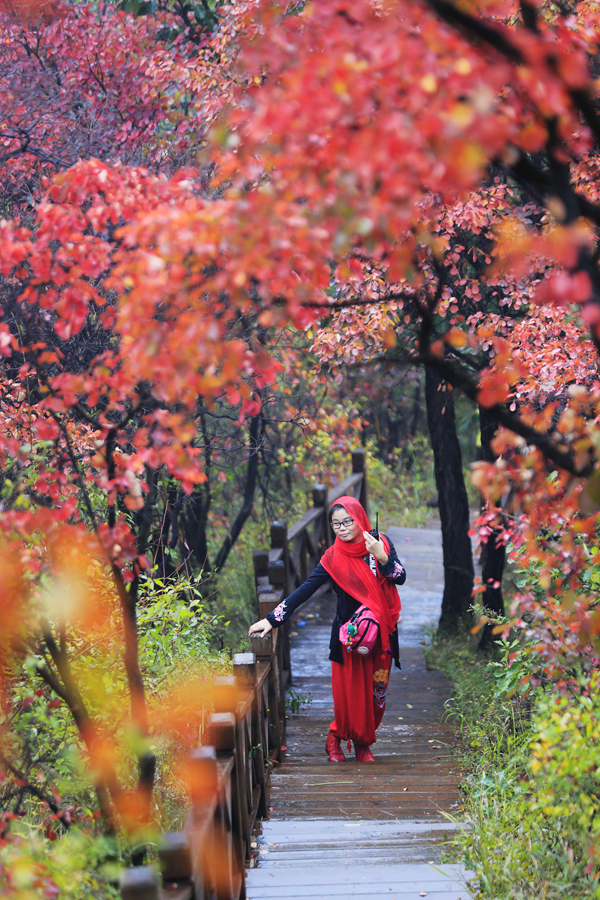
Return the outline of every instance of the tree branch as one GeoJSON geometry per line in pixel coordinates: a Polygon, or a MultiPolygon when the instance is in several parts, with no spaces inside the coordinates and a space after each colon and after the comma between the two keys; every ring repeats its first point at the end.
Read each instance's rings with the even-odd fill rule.
{"type": "MultiPolygon", "coordinates": [[[[503,404],[496,404],[487,410],[500,424],[523,438],[527,443],[535,446],[542,452],[544,456],[558,467],[577,477],[584,478],[589,477],[594,470],[594,461],[590,462],[581,468],[577,468],[573,454],[569,451],[562,451],[548,434],[542,433],[523,422],[518,416],[514,414],[503,404]]],[[[448,361],[429,352],[422,352],[413,359],[415,363],[432,368],[454,387],[459,389],[478,405],[479,386],[476,382],[468,378],[464,373],[459,371],[448,361]]]]}

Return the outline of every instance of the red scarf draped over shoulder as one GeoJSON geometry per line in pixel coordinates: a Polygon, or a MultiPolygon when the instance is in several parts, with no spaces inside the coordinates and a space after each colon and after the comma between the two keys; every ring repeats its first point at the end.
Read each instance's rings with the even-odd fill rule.
{"type": "MultiPolygon", "coordinates": [[[[334,543],[321,558],[320,562],[335,582],[347,593],[370,610],[376,617],[379,623],[383,651],[390,650],[389,635],[393,632],[398,620],[400,609],[400,598],[395,584],[377,571],[376,577],[364,558],[369,555],[361,533],[361,540],[356,542],[344,542],[337,535],[334,543]]],[[[366,513],[359,501],[352,497],[342,496],[331,505],[341,505],[360,527],[361,532],[372,530],[366,513]]],[[[385,535],[380,536],[389,555],[389,543],[385,535]]]]}

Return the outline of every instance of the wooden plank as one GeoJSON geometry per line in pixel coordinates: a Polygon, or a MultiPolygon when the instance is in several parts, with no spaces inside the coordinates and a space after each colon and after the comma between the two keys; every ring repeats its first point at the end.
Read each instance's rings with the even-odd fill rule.
{"type": "Polygon", "coordinates": [[[270,661],[259,659],[256,666],[257,674],[257,688],[260,690],[268,679],[271,668],[271,664],[270,661]]]}
{"type": "MultiPolygon", "coordinates": [[[[318,518],[324,515],[324,511],[322,507],[314,507],[308,511],[296,522],[288,529],[288,542],[292,542],[296,537],[318,518]]],[[[358,476],[350,476],[351,479],[358,476]]],[[[358,477],[362,479],[362,474],[358,477]]]]}
{"type": "Polygon", "coordinates": [[[253,870],[247,886],[248,900],[279,900],[293,898],[341,897],[374,898],[381,900],[385,895],[393,900],[416,899],[420,895],[437,900],[467,900],[472,897],[464,879],[445,876],[436,872],[432,867],[425,864],[420,866],[359,866],[327,867],[323,865],[300,871],[289,868],[276,874],[271,870],[264,870],[260,879],[261,869],[253,870]]]}
{"type": "Polygon", "coordinates": [[[218,781],[219,794],[225,789],[226,785],[230,779],[230,776],[234,765],[234,761],[232,757],[220,758],[217,759],[218,781]]]}
{"type": "MultiPolygon", "coordinates": [[[[303,867],[291,867],[283,869],[276,876],[277,886],[286,892],[300,886],[316,889],[345,889],[350,893],[360,894],[361,889],[378,886],[382,888],[391,885],[401,888],[427,892],[442,889],[460,889],[474,873],[467,872],[458,866],[442,866],[438,868],[430,864],[364,865],[356,869],[343,865],[329,866],[324,859],[321,864],[307,869],[303,867]]],[[[253,873],[251,890],[272,885],[274,880],[273,870],[256,869],[253,873]]]]}
{"type": "MultiPolygon", "coordinates": [[[[454,874],[445,874],[445,865],[439,870],[428,864],[412,864],[363,866],[356,872],[346,866],[329,866],[324,859],[319,866],[307,870],[303,867],[290,867],[282,870],[277,877],[277,882],[280,887],[294,887],[296,883],[316,888],[340,886],[346,887],[366,885],[371,886],[393,883],[398,886],[404,885],[408,886],[419,885],[420,890],[432,890],[442,885],[446,887],[461,887],[454,874]]],[[[253,890],[260,885],[270,885],[273,880],[272,871],[258,869],[253,873],[252,884],[253,890]]],[[[462,879],[462,873],[459,867],[454,867],[454,873],[462,879]]]]}
{"type": "Polygon", "coordinates": [[[252,804],[250,814],[250,831],[253,831],[256,823],[257,815],[260,803],[261,789],[259,785],[255,785],[252,791],[252,804]]]}
{"type": "Polygon", "coordinates": [[[425,894],[429,900],[467,900],[472,896],[464,889],[457,887],[448,889],[445,885],[426,892],[419,890],[419,885],[408,888],[398,888],[394,883],[383,886],[376,886],[372,887],[360,885],[355,887],[344,885],[337,887],[328,887],[327,893],[316,892],[314,887],[303,888],[302,886],[286,887],[285,894],[281,894],[281,888],[270,885],[261,887],[256,893],[252,888],[248,889],[247,895],[248,900],[304,900],[308,898],[312,900],[329,900],[336,897],[356,897],[362,900],[381,900],[384,896],[396,900],[419,900],[419,894],[425,894]]]}
{"type": "Polygon", "coordinates": [[[253,699],[253,691],[251,691],[240,689],[239,694],[240,698],[236,710],[236,718],[241,719],[247,716],[251,710],[253,699]]]}
{"type": "Polygon", "coordinates": [[[363,473],[359,472],[351,475],[329,492],[328,501],[329,507],[340,497],[346,495],[353,496],[355,487],[361,484],[363,477],[363,473]]]}

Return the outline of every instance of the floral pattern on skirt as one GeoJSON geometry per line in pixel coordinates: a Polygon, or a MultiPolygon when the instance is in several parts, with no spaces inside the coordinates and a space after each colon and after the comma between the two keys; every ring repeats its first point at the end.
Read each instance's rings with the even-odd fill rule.
{"type": "Polygon", "coordinates": [[[390,668],[379,668],[373,672],[373,700],[376,705],[382,709],[385,707],[387,690],[390,674],[390,668]]]}
{"type": "Polygon", "coordinates": [[[356,653],[344,654],[344,665],[332,661],[332,688],[335,720],[330,725],[332,733],[343,740],[351,739],[356,743],[371,745],[376,741],[376,730],[383,717],[392,661],[391,655],[382,652],[380,640],[373,652],[367,656],[362,656],[356,653]]]}

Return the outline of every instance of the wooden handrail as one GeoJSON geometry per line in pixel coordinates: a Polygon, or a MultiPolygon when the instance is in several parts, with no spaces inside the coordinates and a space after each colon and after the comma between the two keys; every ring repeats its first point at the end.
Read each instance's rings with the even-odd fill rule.
{"type": "Polygon", "coordinates": [[[354,473],[329,492],[329,504],[333,503],[342,496],[355,494],[354,493],[356,486],[362,486],[362,484],[364,477],[363,473],[354,473]]]}
{"type": "Polygon", "coordinates": [[[313,507],[304,514],[301,519],[294,523],[290,528],[288,532],[288,537],[290,541],[294,540],[296,537],[318,518],[323,516],[323,507],[313,507]]]}
{"type": "MultiPolygon", "coordinates": [[[[288,622],[263,638],[252,635],[251,652],[234,655],[232,675],[214,678],[214,711],[209,720],[209,746],[197,748],[188,755],[192,805],[182,832],[163,834],[158,849],[163,887],[155,869],[149,866],[129,868],[122,873],[120,887],[122,900],[245,900],[245,864],[250,860],[252,836],[256,821],[267,814],[267,786],[271,769],[281,761],[286,732],[285,691],[292,678],[288,622]]],[[[274,522],[271,527],[271,548],[254,551],[253,556],[258,612],[262,619],[305,579],[330,544],[329,507],[335,500],[346,494],[356,497],[369,512],[364,449],[352,452],[352,474],[329,492],[321,483],[313,487],[313,507],[288,529],[286,523],[274,522]]]]}

